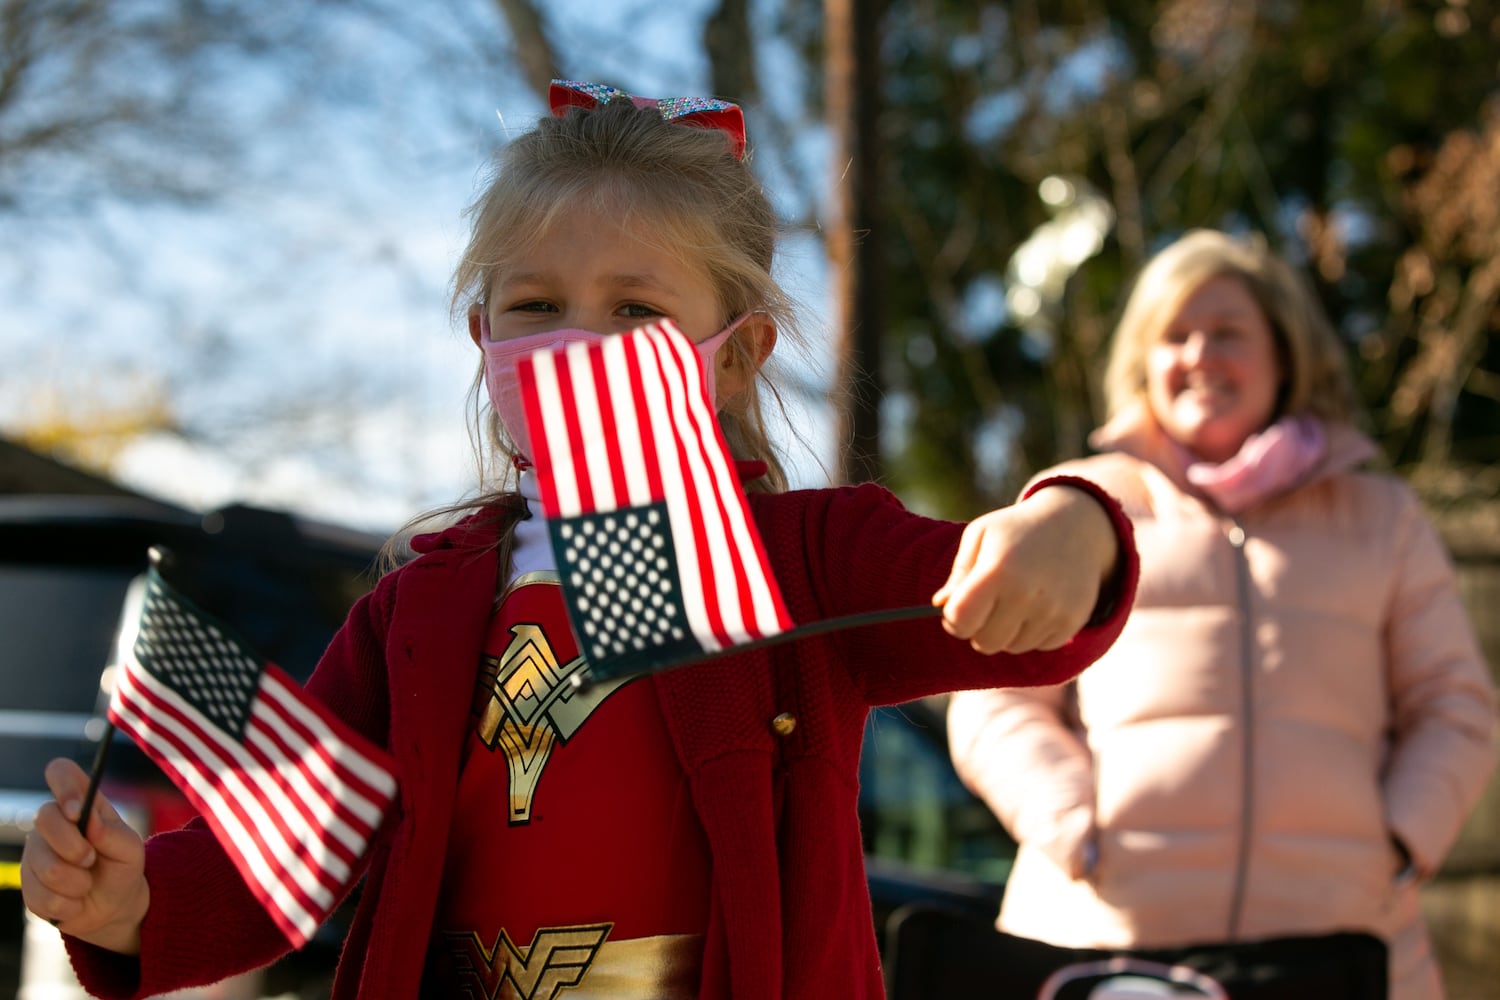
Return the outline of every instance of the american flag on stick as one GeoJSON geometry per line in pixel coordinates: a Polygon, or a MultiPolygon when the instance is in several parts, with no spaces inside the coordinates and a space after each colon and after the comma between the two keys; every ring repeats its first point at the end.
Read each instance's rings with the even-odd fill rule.
{"type": "Polygon", "coordinates": [[[702,363],[692,342],[666,320],[595,343],[576,343],[521,359],[518,370],[539,488],[573,630],[588,661],[590,681],[661,669],[778,635],[792,626],[704,386],[702,363]]]}
{"type": "Polygon", "coordinates": [[[158,764],[200,812],[254,893],[294,948],[304,944],[339,901],[396,788],[388,754],[370,744],[311,698],[282,670],[260,658],[238,634],[171,587],[156,566],[165,556],[153,549],[153,566],[130,587],[123,612],[108,717],[158,764]]]}

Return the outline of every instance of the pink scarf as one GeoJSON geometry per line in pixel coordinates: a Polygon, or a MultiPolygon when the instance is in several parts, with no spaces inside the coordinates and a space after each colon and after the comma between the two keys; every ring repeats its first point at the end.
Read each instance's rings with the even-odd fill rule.
{"type": "Polygon", "coordinates": [[[1238,514],[1297,483],[1325,456],[1326,438],[1321,422],[1311,417],[1285,417],[1261,432],[1247,438],[1236,455],[1220,463],[1190,461],[1185,470],[1188,480],[1205,494],[1225,513],[1238,514]]]}

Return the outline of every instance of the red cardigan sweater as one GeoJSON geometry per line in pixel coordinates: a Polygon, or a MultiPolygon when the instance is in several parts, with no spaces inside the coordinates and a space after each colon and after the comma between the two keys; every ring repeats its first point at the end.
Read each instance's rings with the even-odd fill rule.
{"type": "MultiPolygon", "coordinates": [[[[884,997],[857,817],[857,767],[867,710],[961,688],[1061,683],[1079,673],[1115,641],[1133,600],[1138,564],[1129,523],[1115,502],[1086,481],[1066,480],[1099,496],[1114,521],[1121,548],[1120,571],[1093,622],[1058,651],[984,657],[942,631],[936,617],[830,633],[651,677],[714,858],[714,895],[705,947],[705,982],[729,982],[734,998],[884,997]],[[783,712],[797,719],[791,733],[778,736],[770,721],[783,712]]],[[[401,792],[368,856],[364,888],[340,961],[332,997],[369,999],[417,997],[442,868],[466,717],[498,572],[492,544],[500,519],[481,516],[416,543],[420,556],[387,576],[353,608],[306,688],[395,756],[401,792]]],[[[883,488],[863,486],[750,497],[752,508],[789,611],[796,622],[926,602],[947,576],[963,525],[911,515],[883,488]]],[[[67,939],[85,987],[101,997],[144,997],[268,964],[287,947],[207,828],[196,822],[148,841],[146,869],[152,896],[138,961],[67,939]]]]}

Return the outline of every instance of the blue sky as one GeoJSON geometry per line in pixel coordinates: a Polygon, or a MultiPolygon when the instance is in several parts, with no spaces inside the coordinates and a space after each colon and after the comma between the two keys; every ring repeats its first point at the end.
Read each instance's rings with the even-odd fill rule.
{"type": "MultiPolygon", "coordinates": [[[[455,93],[450,81],[423,80],[417,66],[352,25],[338,57],[350,82],[369,89],[347,108],[309,103],[297,121],[256,141],[252,180],[206,209],[106,202],[82,216],[27,216],[7,221],[9,250],[0,250],[0,324],[7,363],[0,367],[0,432],[15,433],[48,417],[62,417],[106,435],[110,422],[152,400],[165,400],[174,419],[198,432],[193,443],[171,432],[140,436],[114,458],[110,472],[135,488],[202,509],[233,501],[257,502],[381,530],[472,489],[465,401],[477,358],[462,325],[448,322],[448,278],[466,234],[462,212],[482,177],[483,160],[508,129],[523,129],[543,109],[505,66],[487,66],[470,93],[455,93]]],[[[569,2],[544,5],[566,72],[660,95],[703,92],[708,75],[697,42],[707,4],[604,5],[569,2]]],[[[823,250],[805,238],[785,247],[782,276],[810,319],[813,366],[797,368],[796,380],[818,387],[826,333],[816,319],[826,312],[823,250]]],[[[246,112],[280,86],[274,75],[252,70],[233,82],[234,98],[246,112]]],[[[820,482],[821,472],[801,445],[791,444],[798,481],[820,482]]],[[[767,80],[789,81],[787,59],[768,51],[767,80]]],[[[787,194],[776,159],[760,161],[774,192],[787,194]]],[[[817,136],[811,135],[801,172],[819,176],[817,136]]],[[[452,0],[476,18],[492,8],[472,0],[452,0]]],[[[803,428],[827,423],[818,413],[792,417],[803,428]]],[[[786,85],[770,99],[790,100],[786,85]]],[[[814,432],[813,451],[827,450],[814,432]]]]}

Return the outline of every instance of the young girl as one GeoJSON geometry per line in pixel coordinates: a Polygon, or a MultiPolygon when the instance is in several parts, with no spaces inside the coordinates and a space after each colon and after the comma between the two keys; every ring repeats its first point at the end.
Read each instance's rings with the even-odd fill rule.
{"type": "MultiPolygon", "coordinates": [[[[1079,478],[1043,482],[1023,501],[965,525],[916,517],[878,486],[788,492],[761,421],[756,378],[790,312],[772,277],[775,214],[743,159],[737,109],[719,102],[641,102],[593,85],[558,85],[556,113],[503,150],[495,178],[472,212],[472,237],[456,273],[455,295],[481,352],[495,417],[491,430],[521,473],[517,490],[492,493],[447,531],[413,539],[414,558],[385,576],[353,610],[306,687],[395,758],[401,791],[367,857],[363,890],[337,975],[334,997],[620,997],[883,997],[856,814],[857,764],[867,710],[959,688],[1061,683],[1107,649],[1129,611],[1137,568],[1128,524],[1115,502],[1079,478]],[[512,391],[513,356],[549,344],[620,332],[670,318],[706,355],[710,389],[789,613],[796,622],[933,601],[942,617],[831,633],[632,680],[574,690],[567,679],[582,663],[565,619],[512,391]]],[[[144,996],[270,962],[287,946],[201,822],[142,844],[102,801],[85,840],[74,827],[86,778],[76,765],[59,760],[47,772],[56,800],[40,811],[23,860],[26,905],[62,929],[83,983],[103,997],[144,996]]]]}

